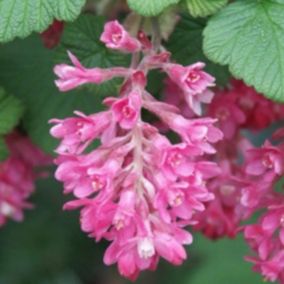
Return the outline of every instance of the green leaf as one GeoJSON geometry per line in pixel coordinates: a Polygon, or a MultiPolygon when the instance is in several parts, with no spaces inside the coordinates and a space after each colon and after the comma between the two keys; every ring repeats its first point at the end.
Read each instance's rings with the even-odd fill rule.
{"type": "Polygon", "coordinates": [[[12,131],[14,127],[18,124],[21,117],[23,113],[23,107],[20,101],[16,98],[12,96],[8,95],[5,94],[4,90],[0,88],[0,135],[4,135],[7,134],[12,131]]]}
{"type": "Polygon", "coordinates": [[[193,17],[207,17],[205,16],[211,15],[215,13],[220,9],[227,4],[228,0],[186,0],[187,5],[190,13],[193,17]]]}
{"type": "MultiPolygon", "coordinates": [[[[78,57],[83,65],[90,68],[98,67],[105,68],[116,66],[125,66],[129,65],[129,56],[117,52],[113,52],[105,47],[105,46],[100,40],[100,36],[103,31],[105,21],[103,17],[97,17],[89,15],[79,17],[74,23],[67,24],[65,28],[59,49],[58,47],[55,62],[60,63],[65,62],[70,64],[67,54],[67,50],[69,50],[78,57]]],[[[96,95],[113,95],[116,93],[121,80],[114,79],[101,85],[88,85],[95,94],[96,95]]]]}
{"type": "Polygon", "coordinates": [[[139,14],[147,17],[151,16],[155,16],[161,13],[164,9],[173,4],[177,4],[180,0],[127,0],[128,4],[130,8],[139,14]]]}
{"type": "Polygon", "coordinates": [[[52,71],[53,67],[53,60],[54,52],[43,47],[40,40],[36,35],[23,40],[18,40],[0,47],[0,64],[5,72],[0,72],[0,84],[8,91],[19,97],[25,103],[26,109],[23,119],[24,127],[34,142],[51,154],[58,142],[50,136],[49,131],[51,126],[47,122],[52,118],[62,118],[72,115],[74,110],[80,110],[87,113],[92,113],[97,111],[101,108],[101,104],[98,98],[89,92],[76,91],[65,93],[60,93],[55,86],[54,82],[55,76],[52,71]]]}
{"type": "Polygon", "coordinates": [[[0,137],[0,161],[1,161],[5,160],[8,156],[9,155],[9,151],[8,150],[5,142],[3,137],[0,137]]]}
{"type": "Polygon", "coordinates": [[[249,85],[253,85],[259,92],[263,93],[268,97],[275,100],[284,101],[284,4],[284,0],[261,0],[259,1],[251,0],[239,1],[229,5],[213,17],[204,31],[204,52],[210,59],[224,65],[228,64],[231,72],[238,78],[242,78],[249,85]]]}
{"type": "Polygon", "coordinates": [[[16,37],[25,38],[34,31],[37,32],[42,32],[51,24],[54,18],[65,21],[73,21],[80,13],[82,8],[86,1],[87,0],[0,0],[0,42],[7,42],[12,40],[16,37]]]}
{"type": "Polygon", "coordinates": [[[202,49],[202,32],[206,24],[206,19],[195,19],[188,15],[183,14],[181,19],[175,30],[172,34],[169,40],[166,45],[167,49],[171,52],[174,59],[179,63],[185,65],[191,64],[200,61],[205,62],[207,67],[204,69],[215,77],[219,85],[225,85],[228,81],[230,75],[226,67],[216,64],[211,61],[203,54],[202,49]]]}

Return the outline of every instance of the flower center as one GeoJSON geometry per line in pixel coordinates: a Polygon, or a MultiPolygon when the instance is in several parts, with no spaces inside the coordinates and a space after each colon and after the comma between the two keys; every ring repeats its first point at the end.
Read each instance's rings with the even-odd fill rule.
{"type": "Polygon", "coordinates": [[[144,238],[138,241],[138,254],[140,257],[141,258],[146,259],[151,258],[155,253],[155,249],[152,240],[148,238],[144,238]]]}
{"type": "Polygon", "coordinates": [[[216,117],[220,120],[224,121],[225,120],[229,117],[229,112],[228,110],[224,108],[220,108],[220,110],[219,108],[216,114],[216,117]]]}
{"type": "Polygon", "coordinates": [[[183,203],[183,195],[181,194],[177,194],[173,200],[172,200],[170,205],[173,207],[177,207],[183,203]]]}
{"type": "Polygon", "coordinates": [[[124,117],[128,119],[134,117],[135,113],[135,112],[132,108],[128,106],[124,106],[122,110],[122,113],[124,117]]]}
{"type": "Polygon", "coordinates": [[[262,160],[263,165],[267,168],[269,169],[273,168],[273,162],[269,154],[268,154],[264,155],[264,156],[262,160]]]}
{"type": "Polygon", "coordinates": [[[120,33],[115,33],[117,34],[112,34],[111,39],[114,44],[118,44],[122,38],[122,34],[120,33]]]}
{"type": "Polygon", "coordinates": [[[198,73],[198,72],[195,71],[191,71],[190,73],[189,71],[188,77],[187,75],[186,81],[189,85],[190,84],[197,82],[201,77],[198,73]]]}
{"type": "Polygon", "coordinates": [[[120,229],[124,228],[124,224],[125,226],[124,221],[122,218],[119,218],[114,221],[114,225],[117,230],[121,230],[120,229]]]}
{"type": "Polygon", "coordinates": [[[168,158],[168,163],[174,168],[180,165],[182,161],[183,157],[180,153],[178,153],[174,152],[176,153],[171,153],[168,158]]]}
{"type": "Polygon", "coordinates": [[[97,191],[103,189],[105,186],[105,181],[103,180],[98,176],[94,176],[93,178],[92,185],[94,191],[97,191]]]}

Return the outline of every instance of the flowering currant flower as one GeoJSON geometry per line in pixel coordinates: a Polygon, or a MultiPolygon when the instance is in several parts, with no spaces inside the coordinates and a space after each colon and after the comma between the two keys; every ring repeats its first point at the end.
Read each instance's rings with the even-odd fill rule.
{"type": "Polygon", "coordinates": [[[129,70],[122,67],[109,69],[93,68],[91,69],[85,68],[71,52],[68,52],[69,57],[74,66],[71,66],[66,64],[62,64],[55,66],[54,70],[55,74],[60,78],[55,81],[58,88],[63,92],[71,90],[81,85],[88,83],[100,84],[115,77],[122,77],[129,73],[129,70]]]}
{"type": "Polygon", "coordinates": [[[186,83],[183,72],[172,75],[169,70],[176,65],[168,63],[171,55],[167,52],[158,53],[149,45],[141,44],[138,39],[132,38],[117,21],[106,24],[101,40],[110,48],[117,49],[123,52],[143,51],[143,57],[140,63],[128,69],[118,67],[107,69],[85,69],[72,54],[71,58],[75,67],[60,65],[55,67],[55,72],[60,78],[56,83],[61,90],[71,89],[86,83],[93,83],[97,84],[115,77],[125,77],[118,97],[109,97],[104,100],[106,110],[96,114],[86,115],[75,111],[77,116],[60,120],[52,118],[51,134],[61,141],[56,150],[58,156],[55,161],[57,165],[56,178],[64,183],[65,193],[72,193],[76,199],[65,204],[64,208],[71,210],[81,207],[81,229],[97,240],[105,239],[110,242],[103,259],[106,265],[117,263],[120,274],[133,280],[138,276],[140,271],[148,269],[155,269],[161,257],[175,265],[181,264],[186,258],[186,252],[183,246],[192,242],[192,235],[185,230],[186,226],[196,224],[193,216],[204,210],[205,204],[214,198],[214,194],[208,191],[207,183],[221,172],[215,161],[208,161],[205,155],[215,153],[213,145],[223,138],[222,132],[215,127],[216,119],[206,118],[189,119],[183,116],[178,108],[169,104],[157,101],[146,89],[148,72],[153,69],[159,69],[174,77],[180,85],[185,84],[189,95],[194,96],[205,92],[207,87],[213,85],[214,79],[200,69],[204,66],[199,63],[185,69],[192,82],[186,83]],[[165,135],[160,133],[158,128],[144,121],[141,115],[143,108],[152,113],[179,136],[179,142],[173,144],[165,135]],[[100,146],[88,152],[89,147],[95,140],[100,140],[100,146]],[[193,79],[195,71],[197,77],[193,79]]]}
{"type": "Polygon", "coordinates": [[[123,52],[131,53],[140,51],[142,47],[141,43],[135,38],[129,35],[129,34],[119,22],[115,20],[115,21],[110,22],[106,23],[105,27],[100,39],[104,43],[105,43],[108,48],[113,49],[119,50],[123,52]]]}
{"type": "Polygon", "coordinates": [[[170,79],[179,86],[184,93],[185,100],[189,106],[196,114],[201,115],[201,103],[210,103],[214,95],[212,91],[208,90],[208,87],[214,86],[215,78],[211,76],[202,70],[206,64],[199,62],[198,63],[185,67],[181,65],[168,63],[169,64],[165,64],[164,69],[167,73],[170,79]]]}
{"type": "Polygon", "coordinates": [[[247,153],[247,161],[246,172],[249,174],[259,176],[271,171],[276,175],[276,174],[280,176],[283,172],[284,154],[282,150],[277,147],[271,145],[269,141],[266,141],[264,145],[260,148],[250,149],[247,153]]]}
{"type": "Polygon", "coordinates": [[[51,163],[51,159],[43,153],[37,148],[26,138],[17,133],[13,133],[6,137],[6,143],[10,152],[10,156],[4,161],[0,163],[0,226],[4,225],[8,219],[12,219],[16,221],[21,221],[23,218],[23,210],[27,208],[31,208],[32,206],[27,200],[34,190],[34,183],[37,175],[34,170],[35,167],[47,165],[51,163]]]}

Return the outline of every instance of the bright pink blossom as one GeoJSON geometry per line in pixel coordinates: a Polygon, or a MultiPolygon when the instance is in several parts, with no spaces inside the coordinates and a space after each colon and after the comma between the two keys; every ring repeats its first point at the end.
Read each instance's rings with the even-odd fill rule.
{"type": "Polygon", "coordinates": [[[89,83],[100,84],[115,77],[120,77],[126,75],[130,71],[121,67],[117,68],[107,69],[95,68],[89,69],[84,67],[74,55],[70,52],[68,52],[69,57],[74,66],[72,66],[65,64],[59,64],[54,67],[54,73],[60,78],[55,81],[56,86],[63,92],[71,90],[81,85],[89,83]]]}
{"type": "Polygon", "coordinates": [[[116,121],[119,122],[120,126],[125,129],[131,129],[137,123],[141,109],[142,102],[141,101],[141,94],[139,94],[139,90],[133,90],[129,95],[127,98],[124,98],[116,100],[112,105],[112,109],[113,115],[116,121]]]}
{"type": "Polygon", "coordinates": [[[264,174],[269,171],[271,171],[275,174],[279,175],[283,174],[284,152],[276,146],[271,145],[269,141],[266,141],[264,145],[260,148],[250,149],[247,153],[247,161],[246,172],[249,174],[258,176],[264,174]]]}
{"type": "Polygon", "coordinates": [[[215,96],[211,103],[208,107],[208,113],[210,116],[218,119],[218,126],[223,132],[226,139],[231,139],[235,136],[237,131],[238,131],[240,126],[247,120],[245,114],[236,102],[236,98],[229,93],[225,91],[217,91],[215,96]]]}
{"type": "Polygon", "coordinates": [[[105,43],[108,48],[112,49],[116,49],[125,52],[129,52],[131,53],[140,51],[141,47],[142,47],[139,41],[135,38],[129,35],[129,34],[119,22],[115,20],[107,23],[104,28],[104,31],[101,36],[100,40],[104,43],[105,43]]]}
{"type": "Polygon", "coordinates": [[[192,65],[185,67],[181,65],[175,64],[165,64],[164,68],[167,73],[172,81],[176,83],[181,89],[184,93],[185,100],[189,106],[196,114],[201,115],[201,103],[210,103],[212,99],[214,94],[207,88],[214,86],[215,78],[209,75],[209,74],[202,70],[206,64],[199,62],[192,65]]]}

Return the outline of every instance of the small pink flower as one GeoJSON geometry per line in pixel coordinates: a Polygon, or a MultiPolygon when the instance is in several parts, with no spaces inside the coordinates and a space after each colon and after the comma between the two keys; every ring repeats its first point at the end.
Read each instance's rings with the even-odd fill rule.
{"type": "Polygon", "coordinates": [[[246,119],[245,113],[238,106],[236,102],[236,97],[229,94],[225,91],[220,91],[216,93],[216,94],[212,102],[208,107],[208,115],[218,119],[218,125],[224,134],[226,139],[232,139],[236,134],[239,129],[239,127],[245,123],[246,119]]]}
{"type": "Polygon", "coordinates": [[[185,142],[190,143],[199,147],[202,151],[210,153],[214,153],[215,151],[213,147],[208,143],[215,143],[222,139],[223,135],[221,131],[213,125],[216,121],[216,120],[209,118],[204,118],[192,120],[188,120],[178,115],[176,115],[169,118],[168,123],[171,129],[178,133],[182,138],[185,142]]]}
{"type": "Polygon", "coordinates": [[[129,34],[119,22],[115,20],[116,21],[112,21],[105,24],[104,31],[101,36],[100,40],[104,43],[105,43],[108,48],[113,49],[120,50],[120,51],[132,53],[140,51],[142,47],[140,42],[136,39],[129,35],[129,34]]]}
{"type": "Polygon", "coordinates": [[[181,65],[175,64],[169,64],[165,65],[165,70],[169,76],[171,80],[177,84],[183,91],[185,96],[185,99],[191,109],[197,114],[201,115],[201,109],[200,102],[210,103],[214,95],[211,91],[206,89],[215,85],[214,83],[215,79],[211,76],[202,70],[206,64],[198,62],[198,63],[185,67],[181,65]]]}
{"type": "Polygon", "coordinates": [[[63,92],[71,90],[81,85],[89,83],[100,84],[115,77],[120,77],[126,76],[129,72],[128,70],[121,67],[117,68],[109,69],[94,68],[90,69],[85,68],[74,55],[70,52],[68,52],[69,57],[74,66],[72,66],[65,64],[59,64],[54,67],[54,73],[60,78],[55,81],[56,86],[63,92]]]}
{"type": "Polygon", "coordinates": [[[284,158],[283,151],[277,147],[272,145],[267,141],[266,141],[264,145],[260,148],[251,149],[247,151],[247,161],[246,172],[249,174],[258,176],[270,171],[278,175],[283,175],[283,166],[284,158]]]}
{"type": "Polygon", "coordinates": [[[103,113],[88,116],[80,112],[74,112],[79,116],[75,118],[67,118],[63,120],[55,119],[50,120],[50,123],[54,123],[56,125],[51,128],[50,132],[53,137],[63,140],[56,150],[59,153],[80,153],[90,144],[92,140],[103,134],[105,130],[109,127],[110,123],[109,122],[111,114],[108,112],[101,112],[103,113]]]}
{"type": "Polygon", "coordinates": [[[121,127],[125,129],[130,129],[134,127],[137,123],[138,120],[140,116],[141,104],[142,106],[141,98],[139,92],[140,91],[133,90],[129,95],[128,97],[116,100],[112,105],[112,110],[114,117],[121,127]]]}

